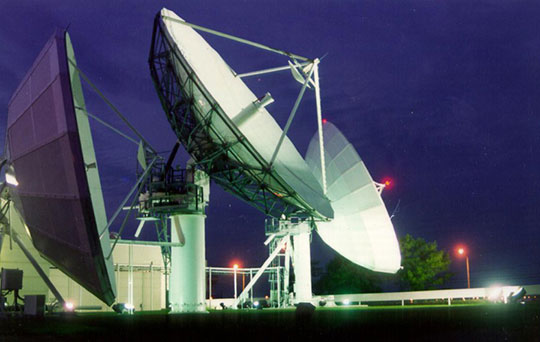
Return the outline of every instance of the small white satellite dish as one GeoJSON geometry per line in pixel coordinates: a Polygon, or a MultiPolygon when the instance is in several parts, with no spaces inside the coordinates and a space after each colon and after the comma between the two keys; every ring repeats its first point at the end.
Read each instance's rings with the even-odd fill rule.
{"type": "MultiPolygon", "coordinates": [[[[354,148],[333,124],[326,122],[323,126],[325,149],[327,195],[334,211],[334,219],[329,222],[317,222],[317,230],[323,241],[343,256],[353,262],[368,269],[381,272],[394,273],[400,269],[401,259],[398,243],[393,226],[376,184],[371,177],[366,167],[354,148]]],[[[316,133],[310,143],[306,157],[306,161],[318,180],[322,184],[319,147],[319,137],[316,133]]]]}

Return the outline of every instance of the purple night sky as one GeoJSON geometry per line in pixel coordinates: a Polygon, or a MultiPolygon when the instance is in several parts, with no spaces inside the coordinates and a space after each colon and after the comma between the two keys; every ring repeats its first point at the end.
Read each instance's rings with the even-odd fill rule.
{"type": "MultiPolygon", "coordinates": [[[[176,141],[152,84],[148,62],[154,15],[165,6],[188,21],[311,58],[325,56],[320,67],[324,117],[335,124],[356,147],[375,180],[392,177],[396,185],[382,195],[390,213],[400,203],[394,222],[398,237],[408,234],[436,242],[452,254],[455,276],[448,286],[466,287],[465,263],[454,256],[453,249],[459,242],[469,246],[472,287],[488,286],[494,283],[525,284],[540,283],[540,232],[536,215],[540,202],[540,37],[538,33],[539,4],[532,1],[354,1],[127,1],[7,1],[0,3],[0,102],[3,107],[0,135],[4,136],[8,100],[54,29],[68,27],[79,66],[102,91],[160,152],[170,150],[176,141]]],[[[264,215],[213,185],[207,216],[207,257],[209,266],[229,266],[234,258],[242,261],[244,266],[260,266],[268,254],[264,241],[264,215]]],[[[136,147],[92,121],[95,147],[109,216],[135,181],[136,147]]],[[[228,41],[202,34],[238,73],[287,64],[285,59],[228,41]]],[[[258,96],[270,91],[277,102],[267,107],[283,128],[300,87],[287,72],[277,76],[250,79],[248,84],[258,96]]],[[[305,98],[288,135],[303,155],[316,128],[313,93],[305,98]]],[[[88,110],[116,126],[125,127],[88,87],[84,88],[88,110]]],[[[324,262],[334,254],[314,233],[312,259],[324,262]]],[[[128,227],[123,237],[132,240],[136,225],[128,227]]],[[[146,238],[154,237],[147,226],[146,238]]],[[[185,152],[178,161],[186,161],[185,152]]]]}

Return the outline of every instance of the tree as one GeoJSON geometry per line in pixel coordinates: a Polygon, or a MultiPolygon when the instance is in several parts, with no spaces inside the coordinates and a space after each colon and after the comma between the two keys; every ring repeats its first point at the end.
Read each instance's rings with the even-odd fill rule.
{"type": "Polygon", "coordinates": [[[372,271],[366,269],[351,262],[340,255],[336,255],[336,257],[327,264],[326,269],[319,280],[315,283],[314,287],[316,294],[340,294],[381,292],[380,284],[381,280],[378,274],[372,271]]]}
{"type": "Polygon", "coordinates": [[[442,285],[453,275],[448,271],[451,261],[448,253],[442,250],[438,250],[436,241],[428,242],[421,238],[414,238],[408,234],[400,240],[400,246],[402,258],[402,268],[398,273],[401,290],[421,290],[434,289],[442,285]]]}

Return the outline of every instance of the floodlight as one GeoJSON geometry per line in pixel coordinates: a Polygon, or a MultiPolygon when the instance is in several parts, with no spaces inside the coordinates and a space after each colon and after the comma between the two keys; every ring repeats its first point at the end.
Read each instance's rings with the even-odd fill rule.
{"type": "Polygon", "coordinates": [[[507,299],[508,299],[508,302],[513,303],[515,303],[522,299],[526,294],[526,290],[522,287],[520,287],[514,292],[509,295],[507,299]]]}
{"type": "Polygon", "coordinates": [[[68,301],[69,302],[65,302],[64,307],[67,311],[73,311],[74,309],[74,305],[73,303],[68,301]]]}
{"type": "Polygon", "coordinates": [[[5,173],[5,178],[7,183],[13,186],[18,186],[19,184],[15,176],[15,175],[12,174],[8,172],[5,173]]]}
{"type": "Polygon", "coordinates": [[[488,291],[488,299],[491,301],[497,302],[501,300],[503,297],[503,289],[501,286],[495,285],[493,286],[491,286],[488,291]]]}

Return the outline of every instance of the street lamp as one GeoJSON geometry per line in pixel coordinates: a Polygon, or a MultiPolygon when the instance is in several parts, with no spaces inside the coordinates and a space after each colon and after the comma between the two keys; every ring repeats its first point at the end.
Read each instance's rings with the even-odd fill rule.
{"type": "Polygon", "coordinates": [[[465,256],[466,258],[466,264],[467,276],[467,280],[468,288],[470,288],[470,277],[469,260],[468,255],[463,247],[459,247],[457,251],[460,256],[465,256]]]}
{"type": "Polygon", "coordinates": [[[233,266],[234,274],[234,298],[236,302],[237,296],[237,276],[238,264],[234,264],[233,266]]]}

